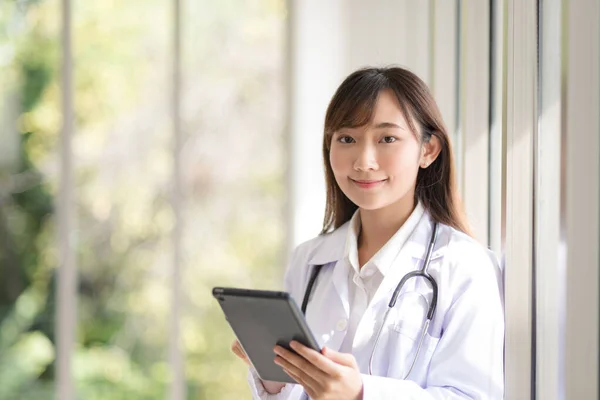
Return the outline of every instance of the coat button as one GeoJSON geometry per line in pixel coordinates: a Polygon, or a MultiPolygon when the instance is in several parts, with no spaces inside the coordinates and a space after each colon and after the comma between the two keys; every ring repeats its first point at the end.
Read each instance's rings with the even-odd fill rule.
{"type": "Polygon", "coordinates": [[[336,325],[336,329],[339,331],[344,331],[347,327],[347,320],[345,319],[339,319],[336,325]]]}

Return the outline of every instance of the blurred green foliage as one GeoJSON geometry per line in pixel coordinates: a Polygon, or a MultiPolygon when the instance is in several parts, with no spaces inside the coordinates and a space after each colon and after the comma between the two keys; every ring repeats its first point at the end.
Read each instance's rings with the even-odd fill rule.
{"type": "MultiPolygon", "coordinates": [[[[6,164],[0,171],[0,399],[26,399],[31,395],[40,398],[51,398],[53,389],[49,384],[39,393],[34,387],[41,388],[45,384],[33,385],[40,380],[50,381],[53,375],[52,364],[54,357],[53,337],[54,295],[52,288],[52,271],[45,259],[49,245],[48,225],[53,213],[52,196],[27,148],[30,141],[37,132],[23,127],[18,137],[19,143],[16,161],[10,168],[6,164]]],[[[13,62],[1,64],[0,87],[5,88],[0,94],[5,101],[18,99],[16,110],[24,114],[32,111],[39,103],[55,72],[56,64],[52,58],[56,48],[55,44],[47,41],[39,29],[33,28],[26,37],[21,36],[23,20],[32,2],[5,2],[0,5],[2,35],[0,40],[5,56],[13,54],[13,62]],[[45,44],[38,51],[33,51],[32,44],[36,42],[45,44]]],[[[4,124],[3,135],[8,135],[4,124]]]]}
{"type": "MultiPolygon", "coordinates": [[[[173,216],[170,205],[172,164],[170,108],[171,2],[164,0],[134,0],[127,2],[75,2],[73,11],[74,79],[76,134],[73,141],[76,194],[76,245],[79,280],[77,308],[77,345],[72,363],[78,397],[84,399],[165,399],[171,376],[167,360],[173,216]]],[[[210,293],[213,285],[272,288],[280,286],[283,254],[283,151],[282,130],[284,2],[279,0],[223,1],[184,1],[184,77],[182,117],[186,142],[181,160],[184,172],[183,304],[181,326],[188,399],[235,399],[247,396],[246,368],[228,352],[233,336],[210,293]]],[[[0,125],[0,143],[11,134],[18,135],[18,162],[0,167],[0,399],[54,399],[55,326],[55,276],[58,260],[54,205],[57,200],[60,124],[60,4],[59,0],[0,1],[0,111],[14,109],[13,119],[0,125]]]]}

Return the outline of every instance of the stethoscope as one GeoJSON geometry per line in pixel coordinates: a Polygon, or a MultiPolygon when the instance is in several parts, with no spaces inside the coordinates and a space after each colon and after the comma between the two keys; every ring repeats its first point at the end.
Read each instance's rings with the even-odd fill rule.
{"type": "MultiPolygon", "coordinates": [[[[378,330],[374,346],[369,359],[369,374],[372,375],[372,365],[375,352],[389,313],[396,303],[398,297],[402,289],[408,280],[421,277],[427,281],[431,286],[433,291],[431,303],[428,303],[428,311],[422,329],[416,352],[410,367],[403,380],[409,376],[417,361],[424,339],[429,327],[430,323],[434,316],[437,304],[438,290],[437,284],[435,280],[428,272],[431,255],[437,239],[438,229],[438,223],[435,221],[427,250],[425,260],[421,269],[407,273],[401,280],[394,291],[384,316],[383,321],[378,330]]],[[[323,265],[317,265],[313,270],[306,289],[301,307],[303,314],[305,313],[309,298],[318,275],[323,265]]]]}

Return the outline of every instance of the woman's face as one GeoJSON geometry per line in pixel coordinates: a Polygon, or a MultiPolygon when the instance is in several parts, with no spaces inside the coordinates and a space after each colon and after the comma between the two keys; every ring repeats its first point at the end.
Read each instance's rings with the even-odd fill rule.
{"type": "Polygon", "coordinates": [[[403,115],[397,99],[391,90],[384,90],[379,93],[372,120],[367,126],[356,128],[345,128],[333,134],[330,153],[330,162],[337,183],[346,196],[361,209],[374,210],[383,208],[404,200],[413,199],[420,164],[424,163],[421,144],[416,134],[411,131],[403,115]]]}

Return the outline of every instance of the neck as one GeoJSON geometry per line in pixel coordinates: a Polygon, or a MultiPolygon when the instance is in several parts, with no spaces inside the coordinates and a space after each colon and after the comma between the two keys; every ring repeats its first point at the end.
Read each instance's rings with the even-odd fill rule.
{"type": "Polygon", "coordinates": [[[413,195],[409,195],[395,203],[383,208],[375,210],[368,210],[360,209],[361,230],[358,242],[359,249],[368,249],[369,252],[374,254],[398,231],[410,216],[416,206],[413,195]]]}

